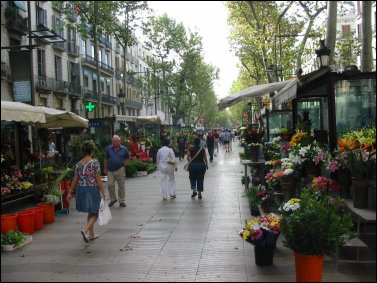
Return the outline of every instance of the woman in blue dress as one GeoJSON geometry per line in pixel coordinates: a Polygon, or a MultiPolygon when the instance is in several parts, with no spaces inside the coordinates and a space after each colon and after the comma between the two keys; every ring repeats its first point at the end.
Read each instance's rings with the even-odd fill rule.
{"type": "Polygon", "coordinates": [[[87,223],[83,229],[80,230],[84,241],[88,243],[89,241],[98,237],[94,232],[93,228],[98,216],[101,198],[105,198],[105,193],[100,174],[100,165],[98,161],[92,158],[95,147],[94,141],[84,141],[82,148],[82,152],[84,156],[76,165],[75,168],[74,177],[71,183],[70,190],[67,198],[68,202],[71,198],[77,185],[76,196],[76,210],[82,212],[88,212],[87,223]]]}

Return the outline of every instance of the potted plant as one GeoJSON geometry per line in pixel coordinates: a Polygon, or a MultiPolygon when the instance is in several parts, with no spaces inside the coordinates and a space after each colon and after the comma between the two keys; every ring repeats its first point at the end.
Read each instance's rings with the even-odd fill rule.
{"type": "Polygon", "coordinates": [[[255,257],[256,265],[271,265],[273,262],[273,251],[276,246],[276,242],[278,237],[280,233],[280,225],[281,217],[276,214],[271,213],[261,216],[255,217],[247,221],[246,221],[245,225],[239,233],[240,236],[245,240],[253,244],[254,246],[255,257]]]}
{"type": "Polygon", "coordinates": [[[1,234],[1,244],[2,250],[7,251],[13,251],[13,250],[29,243],[32,242],[32,236],[18,232],[14,232],[13,230],[9,230],[5,235],[1,234]]]}
{"type": "Polygon", "coordinates": [[[335,253],[337,248],[341,246],[349,239],[354,238],[353,225],[351,215],[346,212],[346,206],[342,198],[331,196],[331,189],[336,188],[335,183],[330,183],[330,180],[323,177],[319,180],[315,178],[313,186],[303,188],[300,199],[292,198],[282,206],[283,218],[282,217],[281,227],[284,237],[283,244],[294,251],[296,266],[296,281],[310,281],[319,282],[322,278],[323,255],[335,253]],[[310,266],[304,266],[303,262],[308,264],[310,266]]]}
{"type": "Polygon", "coordinates": [[[368,194],[369,180],[374,176],[375,178],[376,160],[376,129],[375,125],[370,127],[366,127],[360,130],[352,130],[345,134],[338,142],[340,149],[346,153],[347,164],[352,176],[352,184],[354,191],[353,205],[357,208],[366,208],[368,204],[368,194]]]}

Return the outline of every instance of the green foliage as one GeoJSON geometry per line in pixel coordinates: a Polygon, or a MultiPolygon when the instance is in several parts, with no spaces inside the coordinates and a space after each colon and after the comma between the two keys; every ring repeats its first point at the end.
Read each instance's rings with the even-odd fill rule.
{"type": "Polygon", "coordinates": [[[138,171],[148,171],[148,163],[140,161],[141,160],[130,160],[128,164],[125,168],[126,175],[127,177],[131,177],[135,175],[138,171]]]}
{"type": "Polygon", "coordinates": [[[72,158],[70,161],[63,165],[61,169],[55,172],[56,174],[52,184],[49,185],[49,188],[44,197],[44,201],[47,203],[51,203],[56,204],[60,202],[60,183],[68,176],[73,172],[73,166],[74,164],[72,158]]]}
{"type": "Polygon", "coordinates": [[[248,200],[250,206],[259,204],[257,196],[258,188],[257,186],[252,186],[247,189],[249,190],[246,190],[246,193],[248,200]]]}
{"type": "Polygon", "coordinates": [[[26,238],[24,234],[20,232],[14,232],[13,230],[9,230],[6,235],[1,234],[1,245],[17,245],[23,242],[26,238]]]}
{"type": "Polygon", "coordinates": [[[335,252],[337,247],[344,245],[345,241],[354,237],[353,226],[351,215],[346,210],[344,201],[338,197],[334,198],[329,195],[324,195],[323,192],[315,192],[309,189],[304,188],[301,194],[301,198],[298,202],[292,199],[283,206],[282,231],[284,237],[283,244],[295,252],[307,255],[318,255],[331,254],[335,252]],[[292,208],[296,205],[296,209],[292,208]]]}

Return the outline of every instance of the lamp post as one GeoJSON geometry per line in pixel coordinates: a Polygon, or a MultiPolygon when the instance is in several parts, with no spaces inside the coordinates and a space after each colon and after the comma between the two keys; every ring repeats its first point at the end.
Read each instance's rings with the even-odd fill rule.
{"type": "Polygon", "coordinates": [[[325,45],[325,40],[320,40],[320,48],[314,51],[317,55],[317,61],[319,65],[320,68],[323,68],[328,66],[329,62],[329,56],[331,52],[331,49],[327,48],[325,45]]]}

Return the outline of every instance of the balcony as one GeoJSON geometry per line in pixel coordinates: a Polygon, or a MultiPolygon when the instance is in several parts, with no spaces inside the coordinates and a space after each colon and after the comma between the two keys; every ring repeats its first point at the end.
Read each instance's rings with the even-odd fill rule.
{"type": "Polygon", "coordinates": [[[69,89],[70,83],[67,81],[60,80],[56,80],[55,78],[44,76],[37,76],[35,80],[37,90],[41,93],[51,93],[51,90],[52,91],[63,94],[67,94],[69,89]]]}
{"type": "Polygon", "coordinates": [[[102,94],[101,97],[102,102],[107,102],[113,104],[117,104],[117,97],[116,97],[109,95],[102,94]]]}
{"type": "Polygon", "coordinates": [[[75,84],[70,83],[69,88],[68,86],[68,91],[69,97],[70,97],[74,99],[78,99],[82,97],[81,90],[82,90],[81,86],[73,85],[75,84]]]}
{"type": "Polygon", "coordinates": [[[83,98],[87,100],[92,100],[93,102],[93,100],[97,101],[98,99],[98,92],[93,91],[86,88],[84,90],[84,94],[83,98]]]}
{"type": "Polygon", "coordinates": [[[68,50],[68,54],[71,55],[78,57],[80,55],[79,50],[79,46],[74,43],[76,42],[69,41],[71,42],[67,42],[68,50]]]}
{"type": "Polygon", "coordinates": [[[142,103],[135,101],[131,101],[133,100],[126,99],[126,106],[127,108],[131,108],[139,110],[143,109],[142,108],[142,103]]]}
{"type": "Polygon", "coordinates": [[[114,68],[113,68],[106,64],[102,62],[100,62],[100,68],[105,71],[112,75],[114,75],[114,68]]]}
{"type": "Polygon", "coordinates": [[[63,51],[67,51],[67,47],[66,42],[56,42],[58,43],[54,43],[52,44],[54,48],[55,49],[59,50],[65,52],[63,51]]]}
{"type": "Polygon", "coordinates": [[[28,31],[28,27],[27,23],[28,19],[26,16],[25,18],[18,14],[9,17],[6,22],[6,26],[9,32],[12,32],[16,34],[21,36],[23,35],[27,35],[28,31]]]}

